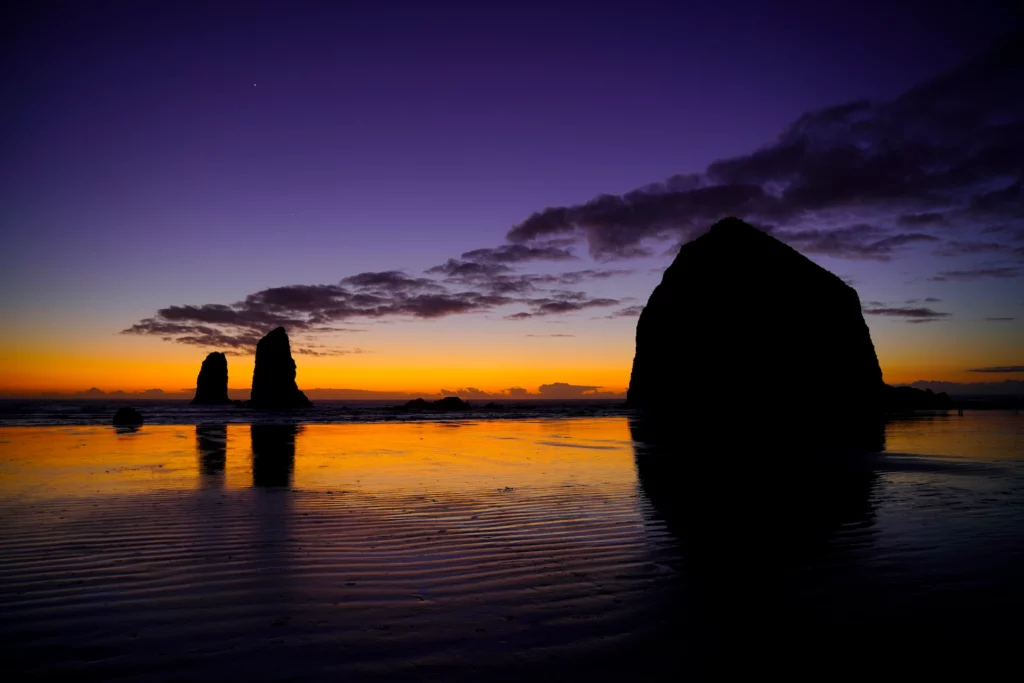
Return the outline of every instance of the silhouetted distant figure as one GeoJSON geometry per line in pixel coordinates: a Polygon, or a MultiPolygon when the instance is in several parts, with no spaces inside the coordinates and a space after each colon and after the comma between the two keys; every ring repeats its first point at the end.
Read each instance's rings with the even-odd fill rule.
{"type": "Polygon", "coordinates": [[[199,459],[200,474],[209,482],[220,482],[225,469],[226,461],[227,426],[223,424],[216,425],[196,425],[196,448],[199,459]]]}
{"type": "Polygon", "coordinates": [[[429,402],[422,398],[411,400],[401,406],[394,406],[394,410],[413,412],[460,412],[472,409],[471,405],[458,397],[450,396],[452,397],[445,397],[439,400],[429,402]]]}
{"type": "Polygon", "coordinates": [[[799,437],[810,440],[855,441],[861,428],[881,418],[884,382],[856,291],[836,276],[769,235],[733,217],[717,222],[708,233],[682,246],[644,308],[637,325],[636,350],[626,403],[640,410],[645,419],[671,430],[714,431],[728,425],[752,438],[799,437]],[[727,411],[743,413],[726,417],[727,411]]]}
{"type": "Polygon", "coordinates": [[[280,425],[252,424],[250,428],[251,432],[253,485],[257,487],[285,487],[290,486],[294,469],[295,445],[295,438],[302,428],[297,425],[280,425]]]}
{"type": "Polygon", "coordinates": [[[261,339],[257,345],[251,395],[251,399],[248,403],[249,407],[282,410],[313,407],[303,392],[299,390],[295,381],[296,373],[296,365],[291,355],[289,339],[284,327],[278,327],[261,339]]]}
{"type": "Polygon", "coordinates": [[[233,403],[227,394],[228,376],[227,360],[224,353],[216,352],[211,352],[204,360],[197,378],[197,383],[195,396],[191,402],[192,405],[219,405],[233,403]]]}
{"type": "Polygon", "coordinates": [[[144,420],[143,416],[136,409],[129,407],[122,407],[117,410],[114,415],[112,420],[113,426],[138,426],[143,424],[144,420]]]}

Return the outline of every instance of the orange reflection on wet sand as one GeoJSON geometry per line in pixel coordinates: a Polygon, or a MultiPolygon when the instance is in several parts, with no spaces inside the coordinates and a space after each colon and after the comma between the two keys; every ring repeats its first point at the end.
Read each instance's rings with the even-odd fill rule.
{"type": "Polygon", "coordinates": [[[11,668],[55,680],[73,678],[86,660],[95,679],[251,680],[290,661],[288,675],[312,680],[380,677],[419,681],[423,671],[473,671],[470,680],[489,679],[523,663],[524,652],[543,669],[549,660],[588,663],[616,643],[626,654],[662,631],[676,554],[670,534],[638,492],[633,450],[626,418],[361,424],[149,426],[120,435],[111,428],[0,428],[0,604],[4,604],[5,639],[19,654],[11,668]]]}
{"type": "Polygon", "coordinates": [[[118,432],[109,427],[0,427],[0,495],[7,497],[73,497],[161,490],[212,488],[238,489],[265,484],[304,489],[381,493],[471,493],[484,490],[568,486],[635,486],[636,476],[627,419],[613,418],[528,421],[446,422],[300,425],[294,428],[239,425],[173,426],[145,426],[134,432],[118,432]],[[254,465],[253,451],[266,453],[272,469],[261,473],[254,465]]]}
{"type": "Polygon", "coordinates": [[[446,423],[428,422],[407,424],[309,425],[296,437],[295,485],[316,488],[340,487],[368,492],[415,491],[470,491],[482,489],[601,484],[633,485],[636,477],[631,441],[626,418],[618,418],[530,421],[493,421],[474,423],[446,423]]]}
{"type": "Polygon", "coordinates": [[[1020,445],[1024,440],[1024,420],[1015,419],[1013,412],[968,410],[966,416],[957,416],[953,410],[949,413],[890,422],[886,428],[886,450],[890,453],[910,453],[959,459],[985,461],[1016,459],[1020,457],[1020,445]]]}

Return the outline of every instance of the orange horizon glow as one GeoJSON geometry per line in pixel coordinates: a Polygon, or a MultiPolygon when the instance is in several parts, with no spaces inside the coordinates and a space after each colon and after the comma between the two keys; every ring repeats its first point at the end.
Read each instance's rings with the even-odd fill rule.
{"type": "MultiPolygon", "coordinates": [[[[472,388],[498,395],[515,386],[536,394],[540,385],[559,383],[596,387],[602,392],[624,393],[628,385],[634,349],[632,329],[613,334],[564,340],[525,340],[496,335],[451,339],[437,334],[413,348],[405,335],[374,338],[370,352],[337,356],[296,356],[299,387],[304,390],[350,390],[426,396],[472,388]]],[[[0,395],[29,397],[49,392],[71,395],[94,387],[106,392],[123,391],[130,393],[158,389],[168,394],[191,394],[206,350],[120,335],[96,335],[69,346],[50,339],[41,343],[19,335],[0,343],[0,395]]],[[[1020,374],[970,372],[971,368],[1020,364],[1019,351],[1012,343],[1013,338],[969,339],[955,333],[938,336],[896,336],[889,327],[873,331],[875,347],[887,384],[908,384],[919,380],[973,383],[1020,379],[1020,374]]],[[[236,397],[245,397],[251,384],[254,359],[252,355],[229,355],[229,386],[236,397]]]]}
{"type": "MultiPolygon", "coordinates": [[[[474,368],[398,366],[383,372],[372,370],[342,373],[314,368],[300,368],[297,379],[300,388],[306,391],[362,391],[403,396],[413,394],[432,395],[472,388],[496,395],[507,393],[508,388],[518,387],[536,395],[541,385],[562,382],[574,385],[593,386],[603,393],[624,394],[628,386],[630,367],[566,368],[554,373],[546,369],[524,370],[483,370],[474,368]]],[[[157,389],[171,395],[193,393],[198,363],[126,363],[113,359],[84,364],[72,359],[47,358],[41,372],[21,363],[15,372],[5,370],[0,386],[0,394],[26,397],[47,393],[72,394],[95,388],[105,392],[123,391],[131,394],[157,389]]],[[[950,363],[939,365],[916,363],[897,367],[882,363],[883,377],[888,384],[909,384],[916,381],[939,381],[964,383],[999,382],[1020,378],[1018,374],[970,372],[950,363]]],[[[233,366],[229,375],[229,392],[234,399],[247,397],[251,383],[252,361],[243,364],[232,357],[233,366]]],[[[991,365],[1009,365],[996,361],[991,365]]]]}

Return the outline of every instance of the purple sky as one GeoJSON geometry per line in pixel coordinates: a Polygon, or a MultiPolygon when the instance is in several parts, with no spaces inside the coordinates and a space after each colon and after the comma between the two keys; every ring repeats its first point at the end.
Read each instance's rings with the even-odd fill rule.
{"type": "MultiPolygon", "coordinates": [[[[469,250],[505,245],[507,231],[548,206],[577,206],[605,193],[619,195],[680,173],[701,173],[715,160],[745,155],[773,141],[804,113],[861,99],[885,102],[981,53],[1020,24],[1001,3],[852,2],[578,3],[334,3],[124,3],[27,3],[4,30],[2,210],[4,248],[0,260],[3,317],[25,340],[48,333],[56,320],[94,334],[115,333],[171,304],[230,304],[269,286],[334,283],[358,273],[401,269],[413,277],[469,250]]],[[[790,242],[857,285],[862,297],[890,307],[909,299],[942,298],[952,318],[965,320],[972,306],[984,317],[1013,317],[995,334],[1021,338],[1021,279],[1017,277],[974,277],[973,290],[939,291],[939,272],[1018,267],[1018,257],[962,249],[946,257],[934,254],[948,242],[982,242],[980,221],[973,233],[905,245],[891,261],[821,251],[806,235],[790,242]]],[[[597,268],[631,269],[633,275],[583,281],[572,290],[623,301],[603,314],[645,301],[667,259],[662,256],[609,263],[592,236],[575,237],[576,262],[527,261],[530,272],[551,273],[597,268]]],[[[905,319],[879,314],[872,333],[908,329],[905,319]]],[[[599,335],[601,323],[587,318],[580,329],[599,335]]],[[[998,238],[1009,249],[1016,223],[998,238]]],[[[807,230],[806,221],[774,226],[807,230]]],[[[1010,183],[1004,173],[988,190],[1010,183]]],[[[540,236],[567,239],[565,230],[540,236]]]]}

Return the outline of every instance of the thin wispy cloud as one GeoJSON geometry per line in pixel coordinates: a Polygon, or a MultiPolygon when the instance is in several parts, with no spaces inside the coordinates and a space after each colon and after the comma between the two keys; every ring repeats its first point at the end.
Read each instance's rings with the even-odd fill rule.
{"type": "MultiPolygon", "coordinates": [[[[886,306],[869,307],[863,309],[863,313],[867,315],[881,316],[901,318],[908,322],[915,323],[932,322],[950,317],[951,313],[938,311],[925,307],[916,307],[898,306],[894,307],[886,306]]],[[[879,302],[869,302],[876,305],[879,302]]]]}
{"type": "Polygon", "coordinates": [[[983,279],[1012,279],[1018,277],[1021,273],[1021,269],[1014,267],[984,267],[971,269],[942,271],[928,279],[937,282],[962,281],[971,281],[983,279]]]}
{"type": "Polygon", "coordinates": [[[443,396],[457,396],[461,398],[470,400],[505,399],[557,399],[561,400],[574,399],[621,399],[625,397],[624,392],[606,391],[601,386],[585,385],[576,385],[564,382],[552,382],[554,383],[540,385],[537,391],[533,392],[523,387],[514,387],[492,392],[473,387],[465,387],[453,389],[442,389],[439,393],[443,396]]]}
{"type": "Polygon", "coordinates": [[[1024,259],[1024,248],[1008,244],[989,241],[964,241],[954,240],[948,242],[934,252],[936,255],[950,257],[981,254],[1003,254],[1014,257],[1024,259]]]}
{"type": "MultiPolygon", "coordinates": [[[[240,350],[251,349],[268,330],[278,326],[309,336],[337,331],[337,324],[355,319],[374,320],[399,319],[438,319],[453,315],[488,312],[497,308],[517,305],[525,309],[505,318],[515,320],[564,314],[618,305],[619,299],[591,296],[581,290],[541,289],[539,284],[562,285],[590,278],[612,277],[602,270],[569,272],[563,276],[524,276],[524,285],[506,288],[508,293],[498,293],[489,281],[474,289],[453,287],[445,282],[423,277],[414,277],[400,271],[367,272],[347,277],[334,285],[297,285],[269,288],[249,295],[243,300],[232,305],[217,304],[169,306],[123,330],[122,334],[156,336],[169,341],[202,347],[240,350]]],[[[364,352],[360,350],[330,349],[297,344],[295,352],[308,355],[343,355],[364,352]]]]}
{"type": "Polygon", "coordinates": [[[601,316],[605,319],[623,318],[638,317],[644,309],[645,305],[633,305],[618,310],[606,316],[601,316]]]}

